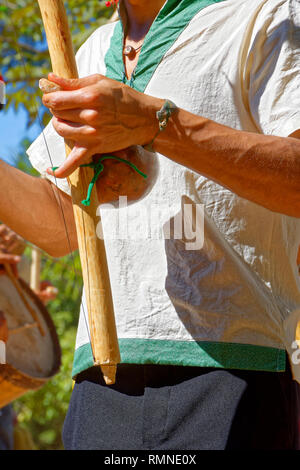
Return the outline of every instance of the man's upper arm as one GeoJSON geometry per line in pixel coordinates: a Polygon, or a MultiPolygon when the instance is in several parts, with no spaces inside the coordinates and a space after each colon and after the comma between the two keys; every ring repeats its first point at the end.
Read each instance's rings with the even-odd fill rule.
{"type": "MultiPolygon", "coordinates": [[[[289,135],[289,137],[291,137],[295,138],[300,139],[300,129],[298,129],[298,130],[289,135]]],[[[300,245],[299,247],[297,257],[297,265],[299,269],[299,274],[300,272],[300,245]]]]}
{"type": "Polygon", "coordinates": [[[298,129],[298,130],[289,135],[289,137],[291,137],[295,138],[300,139],[300,129],[298,129]]]}

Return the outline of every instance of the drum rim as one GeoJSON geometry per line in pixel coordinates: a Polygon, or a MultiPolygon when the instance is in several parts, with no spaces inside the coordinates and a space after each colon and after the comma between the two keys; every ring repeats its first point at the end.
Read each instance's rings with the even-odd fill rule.
{"type": "Polygon", "coordinates": [[[19,282],[24,290],[26,295],[28,295],[35,304],[47,325],[51,337],[54,356],[54,363],[52,368],[50,374],[44,377],[38,377],[32,376],[21,371],[15,367],[9,364],[6,364],[0,367],[0,382],[7,381],[18,387],[25,389],[35,389],[42,386],[59,372],[61,364],[61,349],[57,333],[52,319],[46,307],[23,279],[19,278],[19,282]]]}

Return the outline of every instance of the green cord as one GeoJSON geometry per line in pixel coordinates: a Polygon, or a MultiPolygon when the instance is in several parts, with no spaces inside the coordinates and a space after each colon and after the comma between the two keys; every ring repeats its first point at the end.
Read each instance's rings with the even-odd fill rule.
{"type": "Polygon", "coordinates": [[[96,163],[92,163],[84,165],[81,165],[81,167],[90,167],[94,169],[94,176],[89,185],[88,190],[87,197],[85,200],[81,201],[82,205],[89,206],[91,201],[91,195],[93,188],[96,183],[98,178],[104,169],[104,165],[100,162],[96,163]]]}
{"type": "MultiPolygon", "coordinates": [[[[89,206],[91,202],[91,194],[94,187],[100,175],[104,169],[103,161],[110,159],[125,163],[135,170],[139,174],[146,179],[147,175],[142,172],[132,163],[122,158],[110,155],[105,155],[101,157],[97,163],[92,162],[87,164],[80,165],[80,167],[88,167],[94,169],[94,176],[88,188],[87,198],[85,200],[81,201],[84,206],[89,206]]],[[[52,170],[54,172],[60,167],[53,167],[52,170]]]]}

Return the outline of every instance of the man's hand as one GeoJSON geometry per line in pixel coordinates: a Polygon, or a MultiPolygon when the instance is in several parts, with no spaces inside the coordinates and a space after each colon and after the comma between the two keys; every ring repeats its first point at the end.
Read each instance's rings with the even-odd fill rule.
{"type": "Polygon", "coordinates": [[[58,294],[58,289],[53,286],[51,282],[47,281],[42,281],[40,286],[40,290],[36,293],[40,300],[46,305],[51,301],[56,299],[56,298],[58,294]]]}
{"type": "MultiPolygon", "coordinates": [[[[163,101],[140,93],[123,84],[97,74],[82,79],[68,80],[49,74],[49,80],[60,86],[62,90],[44,95],[43,102],[51,111],[54,117],[53,122],[54,127],[59,135],[75,143],[74,149],[64,163],[55,172],[55,176],[59,178],[67,177],[82,164],[90,162],[93,156],[97,154],[109,153],[124,149],[134,145],[144,145],[149,143],[156,134],[158,127],[155,112],[161,108],[163,101]]],[[[48,169],[48,174],[53,174],[52,170],[48,169]]]]}
{"type": "Polygon", "coordinates": [[[11,265],[12,271],[16,278],[19,276],[17,266],[20,261],[21,261],[21,257],[15,255],[9,254],[1,254],[0,252],[0,275],[2,275],[6,273],[6,271],[3,265],[6,264],[7,264],[11,265]]]}
{"type": "Polygon", "coordinates": [[[0,274],[3,274],[5,271],[1,265],[6,264],[10,264],[16,277],[18,276],[17,268],[17,264],[21,261],[20,255],[23,253],[25,246],[24,240],[14,232],[5,225],[3,223],[0,227],[0,274]]]}
{"type": "MultiPolygon", "coordinates": [[[[21,259],[20,256],[14,255],[12,254],[0,253],[0,265],[6,264],[10,264],[15,265],[19,263],[21,259]]],[[[0,269],[1,271],[1,266],[0,269]]]]}
{"type": "Polygon", "coordinates": [[[25,247],[25,242],[23,238],[9,228],[4,224],[0,224],[0,253],[7,253],[15,255],[22,255],[24,251],[25,247]]]}

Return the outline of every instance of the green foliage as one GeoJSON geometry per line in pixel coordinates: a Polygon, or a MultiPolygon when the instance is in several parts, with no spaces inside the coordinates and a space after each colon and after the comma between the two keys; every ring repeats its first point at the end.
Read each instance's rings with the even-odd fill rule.
{"type": "MultiPolygon", "coordinates": [[[[38,79],[47,76],[51,68],[43,26],[37,0],[2,0],[0,7],[0,35],[2,39],[0,43],[1,71],[8,85],[7,102],[6,109],[13,107],[16,111],[20,107],[25,107],[28,114],[28,126],[36,120],[37,109],[41,106],[41,96],[38,86],[38,79]]],[[[106,22],[112,11],[105,7],[105,2],[98,0],[69,0],[66,4],[75,51],[77,51],[80,46],[95,29],[106,22]]],[[[41,120],[45,125],[49,115],[43,106],[40,113],[41,120]]]]}
{"type": "Polygon", "coordinates": [[[14,150],[14,155],[10,155],[10,161],[12,165],[18,167],[18,169],[33,176],[39,176],[39,174],[31,165],[26,155],[25,154],[26,149],[30,146],[31,142],[28,138],[24,138],[14,150]]]}

